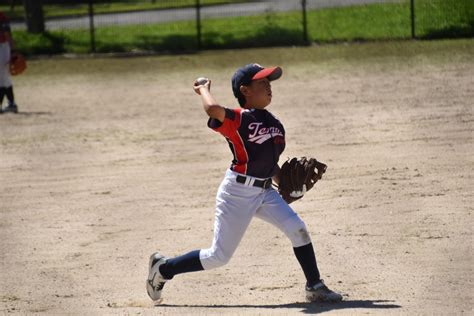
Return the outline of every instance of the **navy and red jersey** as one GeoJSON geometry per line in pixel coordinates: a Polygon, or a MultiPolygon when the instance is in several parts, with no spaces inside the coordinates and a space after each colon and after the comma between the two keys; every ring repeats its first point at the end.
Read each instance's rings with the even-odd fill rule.
{"type": "Polygon", "coordinates": [[[224,122],[211,118],[208,121],[208,126],[223,135],[227,141],[234,158],[230,167],[233,171],[255,177],[262,178],[269,178],[276,174],[279,157],[284,150],[285,146],[285,133],[284,128],[279,120],[266,110],[254,109],[231,109],[225,108],[225,117],[224,122]]]}

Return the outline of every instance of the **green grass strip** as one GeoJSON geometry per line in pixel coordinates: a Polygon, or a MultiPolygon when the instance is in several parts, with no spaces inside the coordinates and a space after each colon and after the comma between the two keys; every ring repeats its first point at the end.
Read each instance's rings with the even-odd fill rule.
{"type": "MultiPolygon", "coordinates": [[[[363,40],[405,39],[411,37],[410,9],[408,1],[403,3],[389,3],[314,10],[308,12],[308,30],[310,42],[329,42],[363,40]]],[[[243,17],[211,19],[202,21],[202,43],[204,48],[225,48],[258,47],[282,45],[297,45],[304,44],[301,12],[290,12],[286,13],[269,13],[264,15],[243,17]]],[[[126,52],[136,50],[159,51],[188,51],[197,49],[196,26],[193,21],[160,24],[99,27],[96,31],[96,44],[97,52],[126,52]]],[[[455,2],[443,0],[418,0],[416,24],[417,35],[421,38],[472,37],[474,33],[474,0],[459,0],[455,2]]],[[[69,53],[87,53],[90,49],[89,30],[69,30],[67,31],[53,31],[40,35],[32,35],[20,30],[14,33],[18,49],[27,54],[69,53]]]]}

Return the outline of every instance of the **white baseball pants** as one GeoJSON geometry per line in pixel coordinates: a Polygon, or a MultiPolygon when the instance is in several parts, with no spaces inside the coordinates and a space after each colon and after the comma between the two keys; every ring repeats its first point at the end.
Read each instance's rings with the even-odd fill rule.
{"type": "Polygon", "coordinates": [[[9,65],[11,56],[10,53],[10,46],[8,42],[4,42],[6,43],[0,43],[0,87],[4,87],[7,88],[13,85],[12,84],[12,83],[10,75],[9,65]]]}
{"type": "Polygon", "coordinates": [[[236,178],[239,174],[229,169],[226,174],[218,190],[216,198],[216,210],[214,228],[214,235],[212,245],[209,249],[202,249],[199,254],[202,266],[206,270],[216,268],[224,265],[228,263],[238,246],[246,230],[254,216],[262,219],[277,227],[291,240],[293,247],[300,247],[312,243],[305,225],[301,219],[273,188],[265,189],[252,186],[253,179],[259,179],[246,176],[251,180],[245,182],[251,184],[243,184],[236,182],[236,178]]]}

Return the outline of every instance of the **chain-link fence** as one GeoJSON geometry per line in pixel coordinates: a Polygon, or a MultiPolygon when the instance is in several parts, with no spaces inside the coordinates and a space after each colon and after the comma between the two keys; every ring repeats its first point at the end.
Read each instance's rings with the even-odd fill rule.
{"type": "Polygon", "coordinates": [[[18,48],[26,53],[104,52],[155,51],[189,51],[213,48],[236,48],[270,46],[301,45],[313,42],[323,42],[452,37],[474,37],[474,0],[267,0],[253,1],[199,0],[111,0],[107,1],[91,0],[42,0],[42,14],[26,13],[24,4],[41,2],[37,0],[7,0],[0,4],[0,10],[10,16],[13,32],[18,48]],[[44,29],[33,30],[31,20],[35,16],[43,20],[44,29]]]}

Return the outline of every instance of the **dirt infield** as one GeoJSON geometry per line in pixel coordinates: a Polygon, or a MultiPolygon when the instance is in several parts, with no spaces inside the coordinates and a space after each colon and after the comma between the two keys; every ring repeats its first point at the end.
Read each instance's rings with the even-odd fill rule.
{"type": "Polygon", "coordinates": [[[408,43],[392,53],[390,44],[368,44],[362,47],[272,49],[232,52],[216,52],[190,56],[119,59],[43,60],[30,62],[28,72],[16,79],[16,92],[21,113],[0,115],[0,313],[93,314],[288,314],[329,312],[335,314],[456,314],[473,312],[473,154],[474,46],[472,40],[449,43],[408,43]],[[215,195],[231,156],[224,139],[206,127],[206,117],[190,85],[194,78],[205,74],[213,79],[212,89],[222,105],[235,106],[228,80],[236,66],[249,61],[281,65],[286,73],[273,86],[274,101],[269,109],[284,123],[287,133],[287,148],[282,158],[305,155],[315,156],[329,165],[327,175],[304,199],[293,204],[311,232],[323,278],[330,287],[343,293],[346,300],[339,304],[306,304],[303,291],[304,279],[286,236],[267,224],[255,218],[231,262],[223,268],[178,276],[166,285],[162,305],[154,307],[145,290],[148,256],[157,249],[169,257],[211,245],[215,195]],[[346,57],[358,49],[373,52],[353,58],[346,57]]]}

